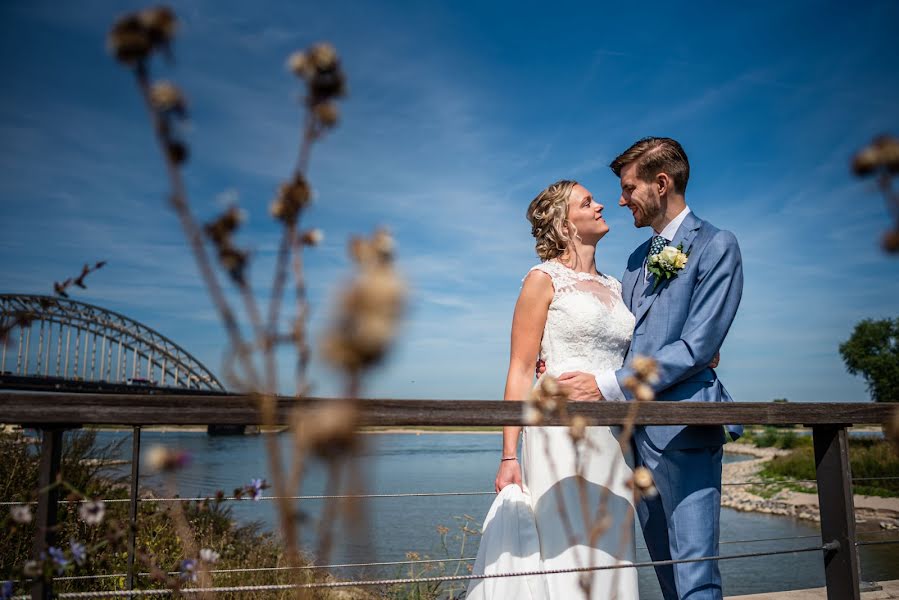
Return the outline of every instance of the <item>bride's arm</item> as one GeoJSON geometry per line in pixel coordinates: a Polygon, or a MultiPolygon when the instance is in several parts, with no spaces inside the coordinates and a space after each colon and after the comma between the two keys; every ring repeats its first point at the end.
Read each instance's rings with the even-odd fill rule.
{"type": "MultiPolygon", "coordinates": [[[[510,359],[503,400],[523,401],[530,392],[533,385],[533,365],[538,355],[549,306],[553,296],[553,288],[550,277],[545,273],[534,270],[525,279],[514,312],[512,326],[510,359]]],[[[517,460],[500,461],[494,489],[498,492],[510,483],[521,484],[521,472],[517,460]]],[[[503,432],[502,457],[517,457],[518,440],[521,428],[517,426],[505,426],[503,432]]]]}

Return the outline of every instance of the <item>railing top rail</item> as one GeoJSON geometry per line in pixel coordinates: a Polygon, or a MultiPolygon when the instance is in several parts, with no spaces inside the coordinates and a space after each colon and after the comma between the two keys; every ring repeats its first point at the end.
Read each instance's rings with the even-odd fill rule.
{"type": "MultiPolygon", "coordinates": [[[[85,425],[253,425],[259,423],[258,400],[250,395],[208,396],[117,394],[89,394],[0,392],[0,422],[34,425],[70,424],[85,425]]],[[[881,424],[887,422],[896,406],[869,402],[847,403],[762,403],[750,402],[728,403],[650,402],[640,404],[633,422],[638,425],[720,425],[730,423],[773,425],[848,425],[881,424]]],[[[358,401],[363,426],[494,426],[522,424],[521,403],[504,401],[450,400],[363,399],[358,401]]],[[[582,415],[599,425],[619,425],[628,421],[633,405],[629,403],[579,402],[568,404],[569,413],[582,415]]],[[[287,424],[291,409],[299,406],[311,406],[335,400],[330,398],[305,398],[278,397],[275,423],[287,424]]],[[[563,424],[556,419],[547,421],[547,425],[563,424]]]]}

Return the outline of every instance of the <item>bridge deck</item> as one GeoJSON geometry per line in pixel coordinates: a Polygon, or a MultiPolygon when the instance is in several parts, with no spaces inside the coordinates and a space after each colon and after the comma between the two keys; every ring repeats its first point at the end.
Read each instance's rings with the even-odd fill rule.
{"type": "MultiPolygon", "coordinates": [[[[758,594],[735,596],[729,596],[724,600],[827,600],[826,587],[778,592],[769,592],[758,594]]],[[[878,583],[882,590],[862,592],[861,600],[884,600],[899,599],[899,580],[893,580],[878,583]]]]}

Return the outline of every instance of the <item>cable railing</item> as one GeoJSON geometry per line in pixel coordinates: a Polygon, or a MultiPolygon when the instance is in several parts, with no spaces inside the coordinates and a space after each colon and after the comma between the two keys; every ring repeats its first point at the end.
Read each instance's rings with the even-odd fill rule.
{"type": "MultiPolygon", "coordinates": [[[[209,569],[205,571],[211,575],[224,575],[246,573],[322,570],[336,570],[352,568],[386,567],[391,566],[469,562],[475,561],[476,556],[457,558],[411,559],[387,561],[367,562],[340,563],[321,565],[308,565],[261,567],[252,567],[221,569],[209,569]]],[[[748,544],[778,541],[788,541],[812,539],[820,539],[820,534],[812,535],[770,537],[720,541],[718,545],[748,544]]],[[[56,577],[55,581],[76,581],[126,577],[128,573],[124,572],[56,577]]],[[[899,536],[889,540],[871,540],[855,542],[857,546],[894,544],[899,544],[899,536]]],[[[154,574],[148,572],[139,572],[134,574],[139,577],[150,577],[154,574]]],[[[165,575],[174,576],[181,575],[181,571],[168,571],[165,575]]],[[[636,551],[647,551],[646,546],[636,546],[636,551]]]]}
{"type": "MultiPolygon", "coordinates": [[[[820,551],[829,598],[859,599],[858,547],[899,543],[899,539],[859,540],[856,533],[848,454],[847,426],[884,423],[891,415],[892,406],[856,403],[823,404],[725,403],[643,403],[634,418],[628,403],[575,403],[569,406],[570,416],[581,415],[598,425],[620,425],[631,419],[635,425],[716,425],[741,422],[768,425],[804,424],[812,429],[817,479],[800,481],[815,485],[819,497],[820,535],[761,538],[750,540],[726,540],[720,544],[754,543],[818,538],[821,544],[803,547],[747,552],[668,561],[647,561],[615,565],[517,573],[450,575],[385,579],[331,580],[302,583],[196,588],[181,588],[179,593],[269,591],[309,588],[382,586],[463,581],[476,579],[590,571],[617,568],[644,568],[684,562],[717,561],[820,551]]],[[[0,411],[4,421],[42,430],[37,517],[39,521],[55,514],[56,506],[63,502],[50,484],[58,473],[63,431],[86,425],[129,425],[135,428],[131,464],[132,484],[130,498],[109,500],[129,503],[131,523],[136,523],[138,502],[177,502],[210,500],[214,497],[139,498],[136,486],[139,477],[141,427],[152,425],[255,425],[258,420],[256,401],[250,396],[191,396],[188,403],[176,393],[147,396],[113,394],[0,393],[0,411]]],[[[363,426],[423,426],[521,425],[522,416],[518,404],[498,401],[370,400],[357,400],[363,426]]],[[[309,495],[284,497],[268,496],[266,500],[307,500],[446,497],[493,495],[492,491],[455,491],[309,495]]],[[[92,578],[127,577],[126,590],[60,593],[59,598],[95,598],[170,594],[170,589],[134,589],[134,577],[146,577],[129,563],[128,572],[77,577],[92,578]]],[[[303,565],[308,571],[419,564],[412,560],[303,565]]],[[[298,405],[315,405],[332,400],[316,398],[278,398],[275,422],[285,424],[290,411],[298,405]]],[[[52,543],[52,528],[39,523],[35,547],[47,549],[52,543]]],[[[53,579],[34,584],[31,598],[48,598],[52,592],[53,579]]],[[[279,571],[286,568],[262,566],[242,569],[218,569],[215,574],[279,571]]],[[[724,485],[770,485],[772,480],[746,480],[724,485]]],[[[470,562],[472,558],[434,559],[422,562],[470,562]]],[[[130,527],[129,556],[133,556],[135,527],[130,527]]],[[[896,477],[865,477],[853,481],[888,480],[896,477]]],[[[545,425],[564,425],[551,417],[545,425]]],[[[231,496],[218,499],[231,502],[240,499],[231,496]]]]}
{"type": "MultiPolygon", "coordinates": [[[[557,569],[520,571],[506,573],[474,574],[364,580],[311,582],[307,583],[203,587],[192,588],[184,587],[177,590],[169,588],[75,592],[58,593],[57,598],[101,598],[121,596],[143,596],[166,595],[176,592],[184,594],[268,591],[280,591],[306,589],[326,589],[400,585],[412,585],[426,583],[461,582],[465,581],[546,575],[593,572],[637,568],[642,568],[713,561],[721,561],[790,554],[795,554],[830,550],[834,548],[831,543],[792,549],[768,551],[667,560],[634,562],[621,562],[617,564],[557,569]]],[[[19,596],[15,599],[27,600],[30,596],[19,596]]]]}
{"type": "MultiPolygon", "coordinates": [[[[490,496],[495,495],[495,491],[453,491],[449,492],[399,492],[395,493],[307,495],[273,496],[258,495],[252,501],[302,500],[361,499],[435,497],[474,496],[490,496]]],[[[248,502],[248,497],[222,496],[175,496],[173,497],[139,497],[136,501],[142,503],[215,501],[222,502],[248,502]]],[[[817,485],[817,480],[792,479],[786,480],[769,480],[722,482],[722,486],[771,486],[786,482],[793,483],[805,483],[817,485]]],[[[885,476],[877,477],[851,478],[851,482],[899,480],[899,477],[885,476]]],[[[130,498],[93,498],[110,504],[131,502],[130,498]]],[[[0,506],[9,506],[26,504],[31,505],[36,505],[37,501],[20,502],[16,501],[0,501],[0,506]]],[[[60,500],[57,504],[81,504],[89,501],[81,500],[60,500]]]]}

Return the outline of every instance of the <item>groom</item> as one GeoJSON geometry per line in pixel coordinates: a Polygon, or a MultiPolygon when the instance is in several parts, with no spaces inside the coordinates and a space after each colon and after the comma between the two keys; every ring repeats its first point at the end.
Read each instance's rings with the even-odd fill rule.
{"type": "MultiPolygon", "coordinates": [[[[658,364],[659,382],[653,385],[657,401],[693,401],[716,402],[733,401],[709,365],[720,348],[733,321],[741,299],[743,276],[739,247],[734,235],[698,218],[686,204],[685,193],[689,176],[689,163],[682,146],[671,138],[647,138],[639,140],[609,164],[620,180],[622,193],[618,204],[631,210],[636,228],[652,227],[654,234],[630,255],[622,283],[623,300],[636,318],[634,336],[623,368],[586,377],[584,373],[563,374],[559,379],[577,399],[616,401],[634,400],[622,382],[634,373],[629,364],[635,355],[651,356],[658,364]],[[666,246],[681,247],[689,260],[671,278],[660,281],[647,268],[647,261],[666,246]]],[[[722,426],[647,426],[634,429],[635,462],[651,470],[659,495],[640,501],[637,510],[650,556],[656,562],[718,555],[722,449],[726,437],[722,426]]],[[[665,600],[721,600],[721,578],[716,560],[655,567],[665,600]]],[[[727,429],[735,437],[741,433],[739,426],[727,429]]]]}

